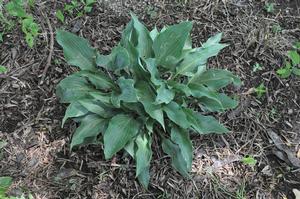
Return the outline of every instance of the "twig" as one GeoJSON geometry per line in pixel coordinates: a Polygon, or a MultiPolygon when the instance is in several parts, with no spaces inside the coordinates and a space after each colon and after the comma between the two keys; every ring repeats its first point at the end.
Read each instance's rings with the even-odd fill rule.
{"type": "Polygon", "coordinates": [[[43,71],[40,82],[39,83],[40,85],[43,84],[43,83],[45,79],[46,74],[51,63],[51,61],[53,53],[54,41],[53,30],[49,19],[47,18],[49,17],[45,17],[46,19],[47,24],[49,28],[50,34],[50,45],[49,54],[47,58],[47,62],[43,71]]]}

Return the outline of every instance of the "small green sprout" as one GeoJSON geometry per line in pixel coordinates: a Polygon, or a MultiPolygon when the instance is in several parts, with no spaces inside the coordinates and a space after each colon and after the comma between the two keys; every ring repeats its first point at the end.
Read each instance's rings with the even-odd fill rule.
{"type": "Polygon", "coordinates": [[[92,11],[93,4],[96,3],[96,0],[81,0],[84,6],[84,10],[87,14],[88,13],[92,11]]]}
{"type": "Polygon", "coordinates": [[[268,12],[266,13],[273,13],[274,11],[274,5],[276,4],[272,3],[266,3],[264,8],[266,8],[264,9],[268,12]]]}
{"type": "MultiPolygon", "coordinates": [[[[290,50],[292,51],[288,51],[287,56],[288,54],[288,58],[292,61],[285,61],[285,66],[278,69],[276,72],[281,78],[288,78],[292,73],[295,75],[300,76],[300,70],[299,66],[300,62],[300,56],[297,51],[298,50],[290,50]]],[[[294,46],[294,48],[300,47],[300,46],[297,45],[300,45],[299,43],[296,43],[294,46]]]]}
{"type": "Polygon", "coordinates": [[[56,12],[56,16],[63,24],[65,19],[63,12],[61,10],[57,10],[56,12]]]}
{"type": "Polygon", "coordinates": [[[258,87],[255,88],[255,92],[258,98],[261,98],[266,92],[267,91],[266,88],[262,82],[258,87]]]}
{"type": "Polygon", "coordinates": [[[12,178],[8,176],[4,176],[0,177],[0,198],[6,199],[7,197],[6,198],[6,193],[9,187],[11,186],[12,182],[12,178]]]}
{"type": "Polygon", "coordinates": [[[256,62],[253,66],[253,67],[252,71],[255,72],[262,70],[263,70],[263,68],[260,64],[256,62]]]}
{"type": "Polygon", "coordinates": [[[257,160],[255,160],[252,156],[248,156],[248,155],[242,158],[244,159],[241,160],[243,164],[251,166],[255,166],[257,162],[257,160]]]}
{"type": "Polygon", "coordinates": [[[0,65],[0,74],[7,72],[7,68],[4,66],[0,65]]]}

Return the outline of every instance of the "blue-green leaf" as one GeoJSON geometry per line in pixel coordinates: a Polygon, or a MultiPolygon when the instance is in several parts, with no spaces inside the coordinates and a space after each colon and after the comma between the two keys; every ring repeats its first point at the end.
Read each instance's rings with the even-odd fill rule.
{"type": "Polygon", "coordinates": [[[57,41],[61,46],[63,49],[65,57],[67,61],[70,65],[78,66],[80,69],[85,70],[95,70],[96,62],[96,58],[97,54],[96,50],[91,47],[90,46],[87,40],[69,32],[64,31],[62,30],[58,30],[57,33],[56,37],[57,41]]]}
{"type": "Polygon", "coordinates": [[[184,46],[188,36],[192,28],[192,22],[191,22],[186,21],[179,24],[168,27],[164,31],[160,32],[158,36],[155,39],[153,43],[153,49],[154,51],[157,64],[161,65],[166,68],[171,68],[181,55],[184,46]]]}
{"type": "Polygon", "coordinates": [[[88,110],[81,105],[81,104],[76,101],[70,104],[66,110],[65,115],[62,121],[62,127],[63,127],[65,122],[68,118],[79,117],[86,115],[88,112],[88,110]]]}
{"type": "Polygon", "coordinates": [[[89,83],[85,77],[82,77],[75,73],[76,74],[71,75],[64,79],[57,85],[56,90],[56,94],[59,98],[61,103],[69,103],[76,100],[86,98],[89,96],[89,92],[97,92],[97,90],[90,84],[89,83]]]}
{"type": "Polygon", "coordinates": [[[180,149],[182,156],[186,162],[187,170],[190,170],[192,165],[192,160],[193,154],[192,149],[192,143],[189,137],[188,131],[177,127],[174,125],[171,130],[171,140],[175,143],[177,144],[180,149]]]}
{"type": "Polygon", "coordinates": [[[118,114],[111,119],[107,128],[104,134],[104,154],[106,159],[110,158],[123,148],[124,148],[127,143],[138,133],[140,126],[139,122],[135,120],[132,116],[123,114],[118,114]]]}
{"type": "Polygon", "coordinates": [[[188,175],[189,170],[186,162],[178,145],[173,143],[171,140],[167,139],[163,139],[162,143],[162,147],[163,151],[171,157],[172,165],[180,174],[186,177],[189,177],[189,173],[188,175]]]}
{"type": "Polygon", "coordinates": [[[124,77],[120,77],[118,80],[118,85],[119,85],[121,89],[121,93],[118,97],[120,101],[129,102],[137,102],[137,100],[136,91],[134,87],[134,80],[132,79],[125,79],[124,77]]]}
{"type": "Polygon", "coordinates": [[[176,102],[173,101],[168,104],[164,105],[163,107],[164,113],[165,111],[169,119],[181,127],[185,129],[189,128],[190,126],[190,124],[186,117],[186,116],[183,110],[182,109],[176,102]]]}
{"type": "Polygon", "coordinates": [[[204,116],[189,109],[185,108],[184,111],[190,124],[191,124],[192,128],[200,134],[220,133],[224,133],[228,132],[228,129],[227,129],[217,121],[214,117],[210,116],[204,116]]]}
{"type": "Polygon", "coordinates": [[[143,104],[145,110],[150,116],[152,118],[159,122],[164,129],[165,127],[164,122],[164,118],[162,109],[160,105],[154,104],[155,100],[155,95],[150,86],[148,83],[141,81],[143,82],[137,82],[136,86],[135,86],[137,94],[138,100],[140,102],[143,104]]]}
{"type": "Polygon", "coordinates": [[[104,132],[107,126],[108,121],[107,120],[102,118],[97,115],[92,114],[86,116],[81,120],[81,124],[80,125],[76,130],[72,138],[71,145],[71,149],[72,149],[76,146],[86,144],[91,144],[96,142],[97,138],[97,137],[100,133],[104,132]]]}
{"type": "Polygon", "coordinates": [[[199,85],[205,85],[212,89],[213,90],[217,90],[222,88],[226,86],[231,83],[232,83],[236,86],[240,86],[241,84],[241,80],[230,72],[231,71],[216,69],[210,69],[193,78],[189,83],[199,85]]]}
{"type": "Polygon", "coordinates": [[[135,154],[136,164],[136,175],[138,178],[141,184],[146,188],[148,187],[150,177],[149,172],[150,162],[152,157],[151,142],[151,138],[144,134],[145,135],[141,135],[137,136],[136,140],[137,150],[135,154]]]}

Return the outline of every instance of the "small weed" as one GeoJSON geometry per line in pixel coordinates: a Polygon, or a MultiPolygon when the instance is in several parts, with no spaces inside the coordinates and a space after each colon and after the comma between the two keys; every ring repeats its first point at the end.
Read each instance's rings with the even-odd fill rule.
{"type": "Polygon", "coordinates": [[[56,12],[56,16],[63,24],[65,19],[63,12],[61,10],[57,10],[56,12]]]}
{"type": "MultiPolygon", "coordinates": [[[[32,48],[34,44],[34,41],[38,35],[39,27],[37,23],[35,23],[32,16],[27,14],[25,8],[25,4],[23,0],[13,0],[6,4],[5,8],[7,12],[10,16],[17,17],[20,22],[22,26],[22,30],[25,35],[25,39],[28,45],[32,48]]],[[[34,6],[35,2],[34,0],[30,0],[32,1],[28,1],[28,5],[30,6],[34,6]]]]}
{"type": "Polygon", "coordinates": [[[7,72],[7,68],[4,66],[0,65],[0,74],[7,72]]]}
{"type": "Polygon", "coordinates": [[[300,76],[300,67],[299,69],[300,61],[300,56],[297,51],[299,48],[300,50],[300,42],[298,42],[293,46],[295,49],[296,50],[291,50],[287,52],[287,55],[289,59],[285,61],[285,66],[278,69],[276,72],[281,78],[286,78],[290,77],[291,74],[293,74],[297,76],[300,76]]]}
{"type": "Polygon", "coordinates": [[[252,71],[255,72],[262,70],[263,70],[263,68],[260,64],[256,62],[253,66],[253,67],[252,71]]]}
{"type": "Polygon", "coordinates": [[[96,2],[96,0],[81,0],[81,1],[84,6],[84,10],[87,14],[88,13],[92,11],[93,4],[97,3],[96,2]]]}
{"type": "Polygon", "coordinates": [[[257,164],[257,160],[255,160],[252,156],[248,156],[248,155],[242,158],[244,159],[241,160],[243,164],[251,166],[255,166],[256,162],[257,164]]]}
{"type": "Polygon", "coordinates": [[[261,98],[266,92],[267,91],[266,88],[262,82],[258,87],[255,88],[255,92],[258,98],[261,98]]]}
{"type": "Polygon", "coordinates": [[[268,12],[266,13],[273,13],[274,12],[274,8],[275,4],[273,3],[266,3],[264,8],[266,8],[264,9],[268,12]]]}

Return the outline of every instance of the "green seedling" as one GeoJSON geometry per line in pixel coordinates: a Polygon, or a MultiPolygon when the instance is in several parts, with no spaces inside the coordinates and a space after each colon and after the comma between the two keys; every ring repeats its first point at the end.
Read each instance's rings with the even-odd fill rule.
{"type": "Polygon", "coordinates": [[[63,12],[61,10],[57,10],[56,12],[56,16],[63,24],[65,19],[63,12]]]}
{"type": "Polygon", "coordinates": [[[265,10],[269,13],[273,13],[274,12],[274,8],[275,4],[273,3],[266,3],[264,9],[265,7],[265,10]]]}
{"type": "Polygon", "coordinates": [[[263,70],[263,68],[260,64],[256,62],[253,66],[253,67],[252,71],[255,72],[262,70],[263,70]]]}
{"type": "MultiPolygon", "coordinates": [[[[297,76],[300,76],[300,67],[299,69],[300,61],[300,56],[297,51],[298,50],[291,50],[290,52],[289,50],[287,54],[290,61],[285,60],[285,66],[278,69],[276,72],[281,78],[286,78],[290,77],[291,74],[293,74],[297,76]]],[[[298,44],[297,43],[294,46],[296,49],[298,44]]]]}
{"type": "Polygon", "coordinates": [[[76,8],[77,9],[80,5],[77,0],[72,0],[69,4],[65,4],[64,11],[68,12],[71,16],[76,8]]]}
{"type": "Polygon", "coordinates": [[[0,74],[5,73],[7,72],[7,68],[4,66],[0,65],[0,74]]]}
{"type": "Polygon", "coordinates": [[[255,92],[258,98],[261,98],[266,92],[267,91],[266,88],[262,82],[259,86],[254,89],[255,92]]]}
{"type": "Polygon", "coordinates": [[[81,1],[84,6],[84,12],[88,13],[92,11],[93,6],[96,2],[96,0],[81,0],[81,1]]]}
{"type": "Polygon", "coordinates": [[[136,176],[141,184],[145,187],[149,185],[150,177],[149,169],[152,156],[152,140],[153,134],[158,135],[163,151],[171,157],[172,165],[182,176],[189,177],[192,161],[193,149],[189,133],[191,129],[199,134],[220,133],[229,132],[212,116],[206,116],[195,110],[184,105],[197,101],[202,110],[218,112],[237,107],[238,102],[221,92],[228,84],[241,85],[241,80],[227,70],[215,69],[207,69],[205,65],[209,58],[217,55],[227,44],[220,43],[222,34],[217,34],[208,39],[201,47],[192,48],[190,33],[192,26],[192,22],[186,21],[171,26],[165,27],[163,31],[159,31],[155,28],[150,32],[133,13],[132,18],[123,32],[120,43],[114,47],[110,55],[102,55],[95,49],[90,46],[87,40],[65,31],[59,30],[57,34],[57,42],[62,46],[66,60],[69,64],[79,67],[80,71],[73,74],[64,79],[57,85],[56,93],[61,102],[69,104],[62,123],[71,118],[80,123],[73,136],[70,146],[72,150],[82,145],[103,143],[105,159],[110,159],[123,149],[136,161],[136,176]],[[108,74],[102,71],[110,71],[108,74]]]}
{"type": "Polygon", "coordinates": [[[39,32],[39,26],[34,22],[32,17],[30,16],[22,20],[22,30],[24,34],[25,32],[25,38],[27,43],[31,48],[33,47],[35,38],[38,36],[39,32]]]}
{"type": "MultiPolygon", "coordinates": [[[[28,45],[32,48],[35,40],[38,35],[39,28],[38,24],[34,22],[33,17],[27,14],[24,8],[25,6],[23,0],[13,0],[6,4],[5,8],[9,15],[13,16],[18,18],[22,26],[22,30],[25,35],[25,39],[28,45]]],[[[32,1],[28,4],[33,3],[34,5],[34,2],[32,1]]]]}
{"type": "Polygon", "coordinates": [[[255,160],[252,156],[248,156],[248,155],[242,158],[244,159],[241,160],[243,164],[251,166],[255,166],[257,162],[257,160],[255,160]]]}

